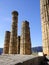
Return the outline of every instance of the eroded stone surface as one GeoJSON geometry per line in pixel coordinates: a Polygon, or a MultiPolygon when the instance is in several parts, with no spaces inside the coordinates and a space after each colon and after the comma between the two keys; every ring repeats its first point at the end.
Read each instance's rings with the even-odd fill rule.
{"type": "Polygon", "coordinates": [[[40,4],[41,16],[41,21],[42,31],[42,35],[43,47],[43,53],[49,55],[49,0],[40,0],[40,4]]]}
{"type": "Polygon", "coordinates": [[[26,54],[30,55],[31,53],[31,44],[30,31],[29,22],[27,21],[23,21],[21,30],[21,34],[20,47],[20,54],[26,54]]]}
{"type": "Polygon", "coordinates": [[[18,63],[23,63],[23,62],[36,57],[38,56],[28,55],[18,55],[12,54],[14,55],[10,54],[12,55],[4,54],[6,55],[0,55],[0,65],[14,65],[18,63]]]}

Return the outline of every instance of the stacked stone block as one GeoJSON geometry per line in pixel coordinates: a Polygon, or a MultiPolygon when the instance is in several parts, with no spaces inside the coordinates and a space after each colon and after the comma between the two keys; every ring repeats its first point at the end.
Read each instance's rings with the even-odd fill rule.
{"type": "Polygon", "coordinates": [[[3,52],[4,54],[8,54],[9,53],[9,49],[10,37],[10,32],[8,31],[7,30],[5,36],[4,47],[3,52]]]}
{"type": "Polygon", "coordinates": [[[13,11],[12,14],[12,25],[10,37],[10,41],[9,50],[9,54],[17,54],[17,31],[18,19],[18,12],[17,11],[13,11]]]}
{"type": "Polygon", "coordinates": [[[30,31],[29,22],[28,21],[24,21],[22,24],[22,27],[21,36],[20,49],[20,54],[29,54],[27,55],[31,54],[31,44],[30,35],[30,31]]]}
{"type": "Polygon", "coordinates": [[[49,0],[40,0],[40,4],[41,16],[41,20],[42,32],[42,36],[43,48],[43,53],[49,55],[49,0]]]}

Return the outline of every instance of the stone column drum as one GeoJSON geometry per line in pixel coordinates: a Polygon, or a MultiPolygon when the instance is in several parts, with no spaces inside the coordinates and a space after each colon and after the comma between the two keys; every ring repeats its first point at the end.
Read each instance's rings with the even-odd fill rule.
{"type": "Polygon", "coordinates": [[[9,52],[9,48],[10,36],[10,32],[8,31],[6,31],[5,37],[4,46],[3,50],[3,54],[8,54],[9,52]]]}
{"type": "Polygon", "coordinates": [[[10,41],[9,50],[9,54],[17,54],[17,30],[18,18],[18,12],[17,11],[13,11],[12,14],[12,26],[11,30],[10,41]]]}
{"type": "Polygon", "coordinates": [[[21,36],[20,49],[20,54],[27,54],[27,55],[31,54],[31,44],[30,31],[29,22],[28,21],[24,21],[22,24],[21,36]]]}
{"type": "Polygon", "coordinates": [[[41,16],[41,20],[42,32],[42,37],[43,49],[43,53],[49,55],[49,0],[40,0],[40,4],[41,16]]]}
{"type": "Polygon", "coordinates": [[[20,36],[18,36],[17,39],[17,54],[20,54],[20,36]]]}

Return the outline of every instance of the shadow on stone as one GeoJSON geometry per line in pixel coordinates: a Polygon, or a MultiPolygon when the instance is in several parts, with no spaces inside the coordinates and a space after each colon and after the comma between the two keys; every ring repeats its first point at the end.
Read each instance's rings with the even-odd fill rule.
{"type": "Polygon", "coordinates": [[[14,64],[17,65],[22,65],[22,63],[16,63],[18,64],[14,64]]]}
{"type": "Polygon", "coordinates": [[[46,53],[43,57],[43,60],[41,60],[40,65],[49,65],[48,63],[49,59],[45,56],[47,56],[46,53]]]}

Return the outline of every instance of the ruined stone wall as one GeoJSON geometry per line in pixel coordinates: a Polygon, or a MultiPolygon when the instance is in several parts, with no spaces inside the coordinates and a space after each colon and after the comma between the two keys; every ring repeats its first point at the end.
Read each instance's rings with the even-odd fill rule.
{"type": "Polygon", "coordinates": [[[4,46],[3,50],[3,54],[8,54],[9,53],[9,49],[10,37],[10,32],[8,31],[6,31],[5,36],[4,46]]]}
{"type": "Polygon", "coordinates": [[[29,22],[25,21],[22,23],[21,35],[21,39],[20,46],[20,54],[31,54],[31,44],[30,35],[30,31],[29,22]]]}
{"type": "Polygon", "coordinates": [[[12,14],[12,25],[10,37],[10,41],[9,50],[9,54],[17,54],[17,30],[18,18],[18,12],[17,11],[13,11],[12,14]]]}
{"type": "Polygon", "coordinates": [[[49,0],[40,0],[40,4],[41,16],[41,20],[42,32],[42,37],[43,49],[44,54],[45,54],[49,55],[49,0]]]}

